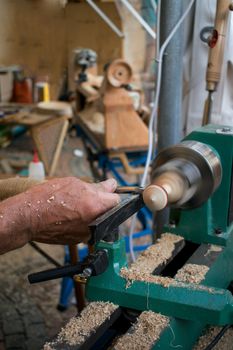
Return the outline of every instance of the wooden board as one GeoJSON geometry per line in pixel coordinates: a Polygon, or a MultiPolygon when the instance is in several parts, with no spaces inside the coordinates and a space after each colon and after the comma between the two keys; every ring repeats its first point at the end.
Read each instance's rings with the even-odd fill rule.
{"type": "Polygon", "coordinates": [[[137,113],[134,109],[132,99],[124,88],[108,88],[106,92],[104,97],[105,115],[105,144],[107,149],[138,148],[138,149],[148,147],[148,129],[137,113]]]}
{"type": "Polygon", "coordinates": [[[0,124],[4,125],[11,124],[18,124],[26,126],[31,126],[43,123],[46,121],[54,118],[55,117],[50,114],[51,115],[42,115],[35,113],[21,112],[17,112],[19,113],[3,116],[0,120],[0,124]]]}

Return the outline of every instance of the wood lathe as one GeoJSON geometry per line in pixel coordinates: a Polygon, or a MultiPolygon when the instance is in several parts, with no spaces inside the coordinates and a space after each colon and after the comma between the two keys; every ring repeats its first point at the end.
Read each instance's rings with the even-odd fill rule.
{"type": "MultiPolygon", "coordinates": [[[[89,266],[80,276],[86,280],[86,298],[90,303],[82,313],[67,324],[56,339],[45,346],[45,349],[167,349],[179,348],[191,350],[207,325],[233,325],[233,298],[232,294],[233,260],[233,131],[231,127],[209,125],[191,133],[180,144],[162,151],[155,160],[152,166],[152,185],[122,200],[120,204],[97,219],[90,225],[91,237],[90,243],[96,243],[96,255],[100,251],[105,252],[104,265],[99,274],[89,266]],[[124,243],[119,237],[118,226],[145,205],[144,201],[153,209],[159,210],[167,205],[171,207],[170,223],[164,229],[164,233],[160,239],[139,256],[135,262],[128,266],[124,243]]],[[[30,281],[38,280],[38,275],[30,275],[30,281]]]]}

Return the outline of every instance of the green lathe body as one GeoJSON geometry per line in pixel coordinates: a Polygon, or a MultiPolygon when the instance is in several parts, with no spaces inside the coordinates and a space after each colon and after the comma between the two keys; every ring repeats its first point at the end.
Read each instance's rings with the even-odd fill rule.
{"type": "Polygon", "coordinates": [[[170,317],[170,323],[152,349],[171,349],[178,348],[187,350],[192,349],[193,345],[205,327],[210,324],[217,325],[233,324],[233,297],[228,288],[233,279],[233,240],[232,195],[233,134],[217,132],[225,127],[209,125],[190,134],[186,139],[199,141],[208,145],[218,154],[221,160],[223,175],[221,184],[212,196],[201,207],[190,210],[174,209],[171,214],[172,225],[165,227],[164,231],[174,233],[182,236],[187,240],[201,245],[210,243],[221,246],[220,252],[207,273],[201,285],[178,283],[174,282],[167,286],[161,284],[136,281],[129,283],[120,275],[121,268],[127,266],[127,262],[124,241],[120,240],[113,243],[101,242],[96,247],[107,250],[109,259],[109,266],[103,274],[89,279],[86,289],[86,295],[89,300],[109,301],[126,308],[138,310],[151,310],[166,315],[170,317]]]}

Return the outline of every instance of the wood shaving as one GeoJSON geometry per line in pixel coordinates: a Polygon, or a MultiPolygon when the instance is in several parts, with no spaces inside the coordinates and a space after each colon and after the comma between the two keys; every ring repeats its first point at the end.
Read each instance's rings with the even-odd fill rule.
{"type": "Polygon", "coordinates": [[[120,272],[121,276],[129,281],[133,281],[135,280],[161,284],[165,287],[169,286],[173,282],[173,278],[157,276],[152,275],[153,271],[160,265],[166,262],[171,256],[175,248],[175,243],[182,241],[183,237],[168,233],[164,233],[161,237],[156,244],[152,245],[148,249],[141,253],[135,262],[128,268],[122,268],[120,272]]]}
{"type": "Polygon", "coordinates": [[[120,273],[121,277],[125,278],[127,281],[126,288],[128,288],[134,280],[135,281],[140,281],[153,283],[160,284],[164,287],[167,287],[174,283],[174,279],[169,277],[164,277],[155,275],[147,274],[143,272],[140,272],[140,270],[136,271],[130,271],[130,269],[124,268],[122,268],[120,273]]]}
{"type": "Polygon", "coordinates": [[[205,256],[206,256],[213,252],[221,252],[223,249],[223,247],[215,245],[211,245],[209,249],[206,253],[205,256]]]}
{"type": "Polygon", "coordinates": [[[62,328],[55,341],[45,344],[43,350],[50,350],[55,346],[61,344],[67,344],[71,346],[76,345],[76,346],[84,343],[87,338],[91,336],[101,324],[105,322],[118,307],[118,306],[108,302],[92,302],[84,309],[78,317],[74,317],[62,328]]]}
{"type": "Polygon", "coordinates": [[[186,283],[191,283],[198,284],[205,279],[205,276],[209,270],[209,267],[208,267],[204,265],[190,264],[186,264],[179,270],[178,271],[175,277],[176,280],[186,283]]]}
{"type": "Polygon", "coordinates": [[[117,342],[113,348],[115,350],[147,350],[151,349],[154,343],[158,340],[160,336],[162,331],[167,327],[169,322],[169,318],[160,314],[150,311],[146,311],[141,313],[136,322],[128,333],[119,338],[117,342]]]}
{"type": "Polygon", "coordinates": [[[201,284],[200,285],[195,283],[191,283],[187,285],[186,283],[178,281],[175,281],[173,284],[173,286],[194,290],[201,291],[205,291],[209,293],[214,294],[221,295],[225,293],[225,290],[223,289],[218,289],[213,287],[209,287],[201,284]]]}
{"type": "Polygon", "coordinates": [[[46,343],[43,348],[43,350],[56,350],[56,349],[51,347],[49,343],[46,343]]]}
{"type": "Polygon", "coordinates": [[[209,270],[209,267],[202,265],[190,264],[186,264],[177,272],[173,285],[179,287],[184,288],[188,288],[202,291],[206,291],[210,293],[221,294],[225,291],[223,291],[214,289],[214,288],[199,284],[204,280],[206,275],[209,270]],[[188,287],[186,283],[191,283],[188,287]]]}
{"type": "Polygon", "coordinates": [[[53,201],[55,197],[53,196],[51,196],[48,200],[47,198],[47,202],[50,203],[52,202],[50,201],[53,201]]]}
{"type": "MultiPolygon", "coordinates": [[[[193,349],[194,350],[204,350],[215,337],[220,331],[223,327],[212,327],[214,326],[207,328],[205,332],[199,339],[193,349]]],[[[226,332],[216,345],[215,345],[213,349],[216,350],[229,350],[233,349],[233,327],[226,331],[226,332]]]]}

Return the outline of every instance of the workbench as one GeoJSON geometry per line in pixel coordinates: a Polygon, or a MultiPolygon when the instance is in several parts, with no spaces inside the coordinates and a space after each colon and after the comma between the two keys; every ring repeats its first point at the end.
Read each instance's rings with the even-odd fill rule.
{"type": "Polygon", "coordinates": [[[53,113],[38,113],[34,106],[24,106],[21,108],[14,104],[8,106],[9,110],[12,106],[12,114],[7,114],[0,118],[0,125],[20,125],[26,127],[29,131],[36,149],[38,152],[41,160],[44,164],[46,175],[53,176],[55,172],[61,152],[64,141],[68,128],[69,121],[70,116],[64,115],[57,115],[53,113]],[[20,110],[14,112],[14,105],[16,110],[20,110]]]}

